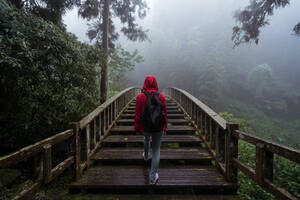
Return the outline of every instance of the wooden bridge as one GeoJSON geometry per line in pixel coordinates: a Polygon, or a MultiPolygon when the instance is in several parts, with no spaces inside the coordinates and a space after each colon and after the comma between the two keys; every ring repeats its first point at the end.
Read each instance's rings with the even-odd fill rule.
{"type": "Polygon", "coordinates": [[[240,170],[253,180],[279,199],[298,199],[282,188],[275,185],[273,181],[273,171],[274,153],[280,156],[300,164],[300,152],[294,149],[289,148],[249,135],[238,130],[238,125],[227,122],[202,102],[185,91],[177,88],[168,88],[163,91],[167,97],[167,109],[169,122],[167,132],[162,138],[161,155],[161,161],[159,169],[160,178],[157,185],[149,185],[148,177],[151,160],[146,162],[142,159],[143,145],[143,136],[135,134],[133,125],[134,121],[135,99],[140,90],[136,88],[128,88],[104,103],[79,122],[72,123],[71,129],[30,146],[24,148],[19,151],[0,158],[0,168],[12,167],[30,157],[34,157],[35,183],[25,189],[13,199],[29,199],[42,185],[50,182],[67,168],[74,167],[74,177],[75,181],[69,184],[70,193],[78,193],[82,191],[115,194],[186,194],[193,194],[198,195],[198,199],[206,199],[203,195],[212,195],[209,199],[240,199],[236,194],[238,188],[237,171],[240,170]],[[252,168],[241,162],[238,158],[238,139],[256,145],[256,167],[252,168]],[[54,145],[69,140],[70,150],[65,160],[56,166],[52,167],[52,149],[54,145]]]}

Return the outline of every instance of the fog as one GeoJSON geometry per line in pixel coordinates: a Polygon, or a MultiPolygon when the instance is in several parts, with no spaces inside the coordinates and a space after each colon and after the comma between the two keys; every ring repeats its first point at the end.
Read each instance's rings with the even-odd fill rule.
{"type": "MultiPolygon", "coordinates": [[[[146,18],[137,21],[143,28],[148,30],[149,41],[140,43],[128,41],[125,37],[120,37],[119,42],[126,49],[132,51],[137,49],[146,61],[137,65],[134,71],[128,73],[128,86],[142,86],[146,74],[156,75],[160,89],[172,86],[178,87],[186,90],[207,104],[218,112],[230,112],[236,116],[249,120],[254,131],[258,135],[278,141],[288,143],[294,146],[300,144],[299,134],[300,112],[300,57],[300,37],[295,36],[292,31],[293,27],[299,22],[300,1],[292,0],[289,6],[275,10],[273,15],[268,17],[270,24],[261,29],[258,46],[254,43],[244,44],[234,48],[231,38],[233,26],[237,25],[234,16],[235,11],[243,8],[249,4],[249,0],[149,0],[148,5],[150,9],[146,18]],[[262,69],[267,69],[268,79],[259,77],[262,69]]],[[[77,17],[77,10],[72,10],[64,18],[68,31],[73,32],[81,41],[89,41],[85,33],[87,29],[87,22],[77,17]]],[[[121,23],[115,20],[116,24],[121,23]]]]}

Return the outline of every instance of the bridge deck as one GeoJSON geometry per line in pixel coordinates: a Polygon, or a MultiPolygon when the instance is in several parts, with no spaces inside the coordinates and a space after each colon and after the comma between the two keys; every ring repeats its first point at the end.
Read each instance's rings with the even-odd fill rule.
{"type": "MultiPolygon", "coordinates": [[[[162,137],[161,160],[159,171],[160,178],[156,186],[149,185],[148,175],[150,170],[151,160],[146,162],[142,159],[143,145],[143,135],[136,135],[133,128],[134,118],[134,111],[135,101],[132,101],[129,106],[121,115],[107,137],[105,138],[101,147],[94,155],[92,159],[93,166],[88,169],[80,180],[69,185],[70,191],[75,191],[85,189],[103,193],[147,193],[172,194],[176,193],[195,194],[219,194],[210,199],[228,199],[237,199],[236,195],[237,185],[227,182],[212,163],[212,158],[204,146],[200,138],[196,135],[195,130],[190,124],[188,119],[184,112],[180,110],[175,101],[168,99],[167,104],[169,124],[168,128],[167,135],[162,137]]],[[[186,199],[190,198],[186,195],[186,199]]]]}

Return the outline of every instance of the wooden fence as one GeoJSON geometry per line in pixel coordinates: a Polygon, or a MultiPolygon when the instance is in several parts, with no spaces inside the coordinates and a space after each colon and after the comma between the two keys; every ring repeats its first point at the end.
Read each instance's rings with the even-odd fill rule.
{"type": "Polygon", "coordinates": [[[16,166],[16,165],[33,157],[34,161],[35,180],[33,184],[27,187],[13,198],[14,200],[21,199],[30,199],[40,188],[42,184],[46,184],[50,182],[62,173],[65,169],[69,168],[73,164],[74,164],[76,175],[76,179],[78,179],[82,173],[84,169],[88,167],[90,158],[102,142],[105,136],[114,124],[119,115],[136,95],[139,91],[139,89],[131,87],[124,90],[101,105],[80,121],[71,123],[74,128],[63,132],[24,148],[8,155],[0,158],[0,169],[3,169],[16,166]],[[59,144],[69,139],[71,140],[68,145],[70,146],[70,155],[65,160],[54,167],[52,167],[52,149],[55,144],[59,144]],[[92,140],[90,139],[92,134],[92,140]]]}
{"type": "Polygon", "coordinates": [[[171,97],[180,104],[182,109],[183,109],[193,122],[194,127],[198,130],[202,139],[209,150],[210,154],[214,157],[216,165],[218,168],[228,181],[237,183],[237,169],[241,170],[243,173],[276,197],[277,199],[288,200],[300,200],[288,192],[274,184],[273,179],[273,167],[274,153],[293,162],[300,164],[300,151],[249,135],[238,130],[239,129],[238,124],[229,123],[221,117],[206,105],[196,98],[184,90],[172,87],[164,90],[165,94],[171,97]],[[241,162],[238,158],[238,140],[242,140],[247,142],[256,146],[256,168],[254,169],[241,162]]]}

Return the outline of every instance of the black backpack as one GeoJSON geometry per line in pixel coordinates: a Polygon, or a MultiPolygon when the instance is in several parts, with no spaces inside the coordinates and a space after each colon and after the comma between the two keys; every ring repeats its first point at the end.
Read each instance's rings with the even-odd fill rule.
{"type": "Polygon", "coordinates": [[[165,115],[163,111],[161,102],[159,99],[159,91],[153,92],[150,93],[144,90],[143,92],[146,96],[147,97],[145,105],[144,112],[142,115],[142,119],[144,131],[147,132],[158,132],[162,131],[163,127],[165,123],[165,115]]]}

